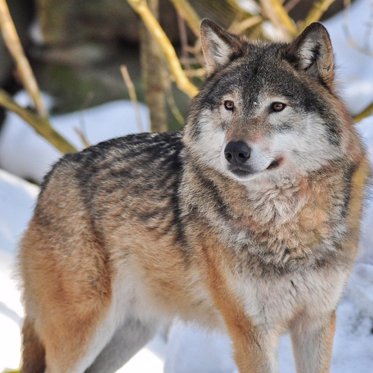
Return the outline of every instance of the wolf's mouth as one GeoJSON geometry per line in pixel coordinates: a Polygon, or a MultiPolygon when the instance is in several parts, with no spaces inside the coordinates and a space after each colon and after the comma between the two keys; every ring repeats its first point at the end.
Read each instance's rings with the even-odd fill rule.
{"type": "Polygon", "coordinates": [[[273,160],[267,168],[266,170],[271,170],[275,169],[279,167],[282,161],[281,157],[280,159],[277,159],[273,160]]]}
{"type": "Polygon", "coordinates": [[[254,173],[252,170],[241,168],[233,168],[229,170],[231,172],[237,176],[240,177],[244,177],[250,175],[254,173]]]}
{"type": "Polygon", "coordinates": [[[281,164],[282,162],[282,158],[278,158],[278,159],[273,160],[266,169],[260,170],[255,170],[250,167],[229,167],[229,171],[239,177],[244,177],[262,172],[264,171],[277,169],[281,164]]]}

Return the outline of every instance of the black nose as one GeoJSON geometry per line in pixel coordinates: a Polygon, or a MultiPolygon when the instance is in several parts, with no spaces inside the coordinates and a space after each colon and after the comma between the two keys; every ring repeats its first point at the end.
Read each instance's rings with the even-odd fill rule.
{"type": "Polygon", "coordinates": [[[250,147],[244,142],[242,141],[230,141],[226,146],[224,152],[225,157],[228,162],[234,165],[241,165],[245,163],[250,157],[251,151],[250,147]]]}

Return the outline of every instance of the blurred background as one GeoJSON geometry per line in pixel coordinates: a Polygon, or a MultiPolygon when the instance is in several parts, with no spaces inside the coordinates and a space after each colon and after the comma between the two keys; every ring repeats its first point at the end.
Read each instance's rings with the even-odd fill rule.
{"type": "MultiPolygon", "coordinates": [[[[166,35],[176,50],[187,78],[199,87],[204,77],[198,35],[199,21],[206,16],[233,32],[244,34],[251,38],[271,39],[288,41],[308,23],[318,20],[326,20],[349,4],[344,0],[329,1],[288,0],[277,2],[283,5],[289,24],[283,21],[284,15],[273,7],[276,1],[226,0],[152,0],[144,1],[108,0],[6,0],[25,51],[41,90],[55,98],[49,114],[58,114],[84,110],[102,103],[123,98],[129,99],[128,90],[121,75],[120,66],[126,64],[140,101],[146,102],[151,111],[152,130],[173,130],[182,128],[190,96],[175,87],[175,79],[158,43],[154,41],[131,4],[147,5],[152,13],[157,18],[166,35]],[[321,8],[314,8],[318,3],[321,8]]],[[[15,61],[9,53],[4,41],[0,39],[0,87],[12,95],[22,88],[24,84],[17,71],[15,61]]],[[[4,119],[4,110],[0,111],[0,121],[4,119]]]]}
{"type": "MultiPolygon", "coordinates": [[[[200,20],[208,17],[230,31],[254,39],[289,42],[310,23],[320,21],[328,28],[336,54],[338,91],[345,101],[355,121],[373,162],[373,0],[64,0],[0,0],[0,306],[0,370],[18,367],[20,352],[20,327],[22,323],[23,311],[14,273],[17,244],[30,218],[43,176],[63,153],[73,152],[109,138],[144,131],[171,131],[183,129],[189,104],[206,78],[198,35],[200,20]]],[[[338,311],[338,320],[333,371],[340,373],[372,373],[373,365],[373,204],[367,200],[361,239],[361,253],[338,311]]],[[[178,322],[166,333],[162,333],[120,372],[213,373],[233,373],[235,368],[230,355],[230,345],[225,336],[210,335],[192,326],[178,322]]],[[[289,339],[283,339],[280,348],[280,360],[283,371],[294,372],[289,339]]]]}
{"type": "MultiPolygon", "coordinates": [[[[190,99],[196,94],[205,77],[199,38],[199,20],[208,17],[230,31],[254,39],[278,41],[290,41],[312,22],[338,19],[339,27],[330,29],[334,44],[348,45],[350,62],[354,59],[360,62],[346,65],[351,74],[342,74],[346,83],[363,77],[356,72],[372,62],[371,40],[373,17],[373,7],[370,0],[365,0],[364,20],[351,17],[350,7],[355,1],[345,0],[165,0],[0,0],[0,24],[3,38],[0,38],[0,167],[39,184],[42,176],[61,153],[72,152],[110,137],[123,135],[131,132],[181,130],[184,124],[190,99]],[[42,164],[36,171],[30,170],[34,165],[29,163],[31,154],[40,154],[42,164]],[[130,100],[130,102],[103,107],[99,110],[89,110],[118,100],[130,100]],[[31,127],[43,138],[33,139],[31,127]]],[[[366,110],[364,116],[371,111],[372,91],[369,86],[367,99],[351,97],[351,88],[345,97],[353,114],[366,110]]]]}

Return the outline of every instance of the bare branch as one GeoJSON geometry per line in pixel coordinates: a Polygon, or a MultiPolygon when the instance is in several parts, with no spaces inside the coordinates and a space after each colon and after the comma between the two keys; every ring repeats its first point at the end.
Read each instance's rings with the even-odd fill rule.
{"type": "Polygon", "coordinates": [[[353,117],[355,123],[357,123],[369,116],[373,114],[373,102],[367,106],[359,113],[353,117]]]}
{"type": "Polygon", "coordinates": [[[71,153],[76,152],[76,148],[72,145],[53,128],[47,118],[38,116],[30,111],[21,107],[4,91],[0,89],[0,105],[11,111],[15,113],[32,126],[33,129],[50,143],[58,150],[63,153],[71,153]]]}
{"type": "Polygon", "coordinates": [[[133,83],[128,72],[127,66],[125,65],[121,65],[120,68],[121,73],[124,81],[127,87],[130,98],[135,110],[136,120],[137,125],[139,133],[140,132],[144,132],[144,127],[142,122],[141,115],[139,107],[138,102],[136,91],[133,83]]]}
{"type": "Polygon", "coordinates": [[[247,18],[240,22],[237,22],[231,25],[229,29],[230,32],[238,34],[242,34],[247,30],[258,25],[263,22],[263,18],[260,16],[252,16],[248,18],[247,18]]]}
{"type": "Polygon", "coordinates": [[[285,30],[289,38],[294,37],[298,32],[297,28],[294,22],[290,17],[282,4],[280,0],[260,0],[260,2],[265,13],[265,14],[273,24],[280,29],[285,30]]]}
{"type": "Polygon", "coordinates": [[[193,8],[188,1],[189,0],[170,0],[173,4],[178,13],[179,14],[184,18],[188,25],[196,36],[198,37],[199,36],[200,28],[200,22],[201,22],[199,17],[193,8]]]}
{"type": "Polygon", "coordinates": [[[184,124],[184,119],[182,114],[177,106],[173,96],[172,91],[170,91],[167,97],[167,103],[170,110],[173,116],[180,125],[183,126],[184,124]]]}
{"type": "Polygon", "coordinates": [[[15,61],[23,84],[33,101],[36,109],[41,116],[47,117],[47,111],[43,103],[38,86],[30,65],[26,57],[11,16],[7,5],[6,0],[0,0],[0,26],[5,43],[8,49],[15,61]]]}
{"type": "Polygon", "coordinates": [[[75,133],[77,134],[80,139],[80,140],[85,148],[87,148],[91,146],[92,145],[89,141],[86,135],[82,129],[77,127],[75,128],[74,129],[75,133]]]}
{"type": "Polygon", "coordinates": [[[170,71],[175,80],[177,87],[191,98],[198,93],[198,88],[191,83],[184,72],[181,66],[176,53],[169,39],[147,5],[145,0],[127,0],[130,5],[140,16],[149,32],[160,47],[164,55],[170,71]]]}
{"type": "Polygon", "coordinates": [[[319,21],[323,15],[334,2],[336,0],[318,0],[320,1],[316,1],[305,19],[302,24],[302,29],[306,28],[311,23],[319,21]]]}
{"type": "Polygon", "coordinates": [[[188,38],[186,25],[184,20],[179,13],[177,13],[177,17],[179,34],[181,46],[181,56],[179,59],[182,64],[186,70],[190,69],[188,47],[188,38]]]}
{"type": "Polygon", "coordinates": [[[284,6],[287,12],[289,13],[292,9],[296,7],[300,1],[301,0],[289,0],[284,6]]]}
{"type": "Polygon", "coordinates": [[[197,78],[201,79],[205,77],[206,75],[206,70],[203,68],[192,68],[194,69],[186,70],[186,72],[187,76],[193,78],[197,78]]]}
{"type": "Polygon", "coordinates": [[[233,11],[238,14],[241,18],[247,18],[259,13],[259,6],[254,3],[251,5],[254,5],[255,10],[257,10],[257,12],[252,13],[250,12],[242,6],[238,0],[226,0],[228,4],[232,7],[233,11]]]}

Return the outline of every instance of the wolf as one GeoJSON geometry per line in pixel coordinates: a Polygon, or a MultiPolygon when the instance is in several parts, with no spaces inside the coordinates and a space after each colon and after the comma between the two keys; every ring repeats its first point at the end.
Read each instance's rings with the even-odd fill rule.
{"type": "Polygon", "coordinates": [[[137,134],[110,140],[63,157],[45,177],[33,216],[21,243],[19,261],[25,310],[22,373],[110,373],[118,369],[155,334],[158,329],[175,318],[198,323],[206,328],[219,328],[230,335],[235,361],[240,373],[274,373],[278,371],[275,354],[280,333],[291,332],[297,373],[329,373],[335,327],[335,311],[356,256],[364,195],[370,174],[369,160],[351,118],[335,87],[333,50],[327,30],[319,23],[310,24],[292,43],[251,42],[228,32],[208,19],[201,22],[201,43],[208,76],[198,95],[192,101],[184,132],[137,134]]]}

